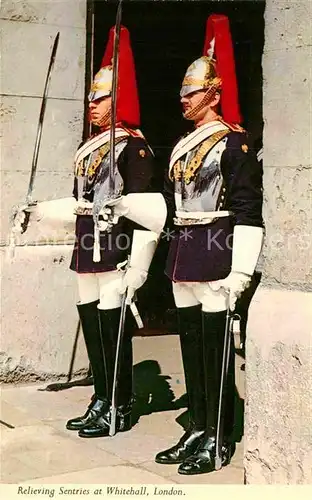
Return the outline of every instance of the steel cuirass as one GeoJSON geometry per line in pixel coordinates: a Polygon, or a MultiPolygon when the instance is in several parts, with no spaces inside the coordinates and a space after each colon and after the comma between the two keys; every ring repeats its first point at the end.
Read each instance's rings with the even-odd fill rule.
{"type": "Polygon", "coordinates": [[[211,148],[207,155],[200,159],[202,144],[198,145],[183,156],[180,160],[181,175],[175,179],[175,196],[176,210],[181,210],[189,212],[214,212],[222,207],[222,197],[223,179],[220,166],[222,154],[226,147],[227,137],[223,137],[220,141],[211,148]]]}

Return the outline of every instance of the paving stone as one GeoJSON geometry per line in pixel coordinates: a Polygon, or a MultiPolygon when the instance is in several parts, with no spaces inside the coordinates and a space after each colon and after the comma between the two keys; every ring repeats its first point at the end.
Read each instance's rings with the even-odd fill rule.
{"type": "Polygon", "coordinates": [[[82,388],[75,388],[74,392],[70,393],[71,389],[67,391],[53,392],[42,391],[48,384],[42,385],[23,386],[12,388],[5,388],[2,392],[2,400],[13,405],[18,409],[36,416],[39,420],[50,419],[71,418],[78,411],[77,415],[86,408],[89,403],[92,393],[92,389],[88,387],[81,391],[82,388]]]}
{"type": "Polygon", "coordinates": [[[143,434],[139,432],[134,432],[134,429],[129,432],[116,434],[113,438],[109,438],[97,439],[96,446],[101,449],[109,453],[112,453],[124,460],[132,463],[133,464],[139,464],[151,460],[155,456],[158,451],[167,447],[168,437],[157,437],[153,434],[143,434]]]}
{"type": "Polygon", "coordinates": [[[73,471],[82,470],[86,470],[101,465],[112,465],[121,464],[123,461],[116,456],[99,449],[91,443],[85,443],[71,439],[70,434],[68,438],[64,437],[48,426],[42,425],[40,426],[30,426],[22,428],[17,428],[13,430],[8,429],[3,432],[1,445],[6,461],[6,476],[4,476],[4,482],[13,475],[16,480],[28,479],[50,475],[56,475],[73,471]],[[16,459],[26,467],[30,467],[29,476],[27,476],[22,466],[22,474],[25,477],[19,477],[16,467],[16,459]]]}
{"type": "Polygon", "coordinates": [[[164,335],[166,336],[143,337],[136,337],[133,342],[134,348],[134,361],[136,363],[148,360],[156,360],[161,368],[161,375],[168,375],[183,373],[182,362],[180,351],[179,339],[178,335],[164,335]]]}
{"type": "Polygon", "coordinates": [[[131,432],[143,435],[147,434],[154,435],[156,440],[158,436],[167,438],[167,436],[171,436],[171,439],[174,439],[181,435],[183,431],[182,427],[177,423],[177,419],[183,410],[174,410],[170,411],[153,413],[149,415],[145,415],[140,417],[136,425],[132,428],[131,432]],[[166,430],[164,435],[164,429],[166,430]]]}
{"type": "Polygon", "coordinates": [[[231,465],[235,466],[236,467],[244,469],[243,468],[244,448],[244,444],[242,440],[241,442],[237,443],[236,444],[236,449],[234,454],[231,460],[231,465]]]}
{"type": "Polygon", "coordinates": [[[12,404],[2,400],[0,407],[0,419],[4,422],[15,427],[39,424],[42,422],[25,411],[18,409],[12,404]]]}
{"type": "Polygon", "coordinates": [[[140,464],[140,466],[150,472],[155,473],[158,475],[163,477],[166,483],[167,479],[175,475],[177,470],[178,465],[173,464],[171,465],[165,465],[159,464],[152,460],[153,461],[148,461],[140,464]]]}
{"type": "Polygon", "coordinates": [[[1,460],[1,464],[0,473],[1,483],[11,484],[18,483],[23,481],[27,481],[32,478],[40,477],[40,475],[36,468],[31,464],[26,464],[22,462],[15,456],[6,457],[2,456],[1,460]]]}
{"type": "MultiPolygon", "coordinates": [[[[127,465],[118,465],[116,466],[100,467],[83,471],[63,474],[59,475],[42,477],[38,480],[31,481],[31,483],[50,484],[100,484],[114,484],[118,485],[125,484],[163,484],[163,477],[157,475],[140,468],[127,465]]],[[[166,481],[167,483],[171,484],[175,481],[170,480],[166,481]]],[[[104,488],[103,491],[107,491],[104,488]]]]}

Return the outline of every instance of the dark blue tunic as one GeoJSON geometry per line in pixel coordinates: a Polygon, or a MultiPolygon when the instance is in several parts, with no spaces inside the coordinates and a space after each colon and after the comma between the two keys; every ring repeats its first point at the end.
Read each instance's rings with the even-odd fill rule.
{"type": "Polygon", "coordinates": [[[225,278],[231,270],[232,254],[232,238],[234,225],[263,226],[262,213],[262,203],[263,199],[262,186],[262,168],[248,142],[246,134],[238,132],[229,132],[226,147],[221,157],[221,170],[226,190],[224,203],[222,209],[232,211],[234,216],[221,218],[211,224],[187,226],[187,231],[183,228],[174,226],[173,219],[175,211],[174,192],[174,182],[171,182],[167,176],[164,192],[168,210],[167,229],[173,230],[172,237],[168,235],[171,240],[166,267],[166,274],[173,281],[197,282],[212,281],[225,278]]]}
{"type": "MultiPolygon", "coordinates": [[[[135,227],[139,227],[124,217],[121,217],[110,233],[101,232],[100,239],[100,249],[101,258],[100,262],[93,262],[94,224],[92,216],[77,216],[76,225],[76,240],[70,266],[70,269],[80,273],[90,273],[110,271],[116,269],[116,265],[126,259],[131,249],[132,235],[135,227]]],[[[124,183],[123,195],[130,193],[148,192],[153,190],[153,186],[155,173],[155,167],[154,158],[145,140],[140,137],[129,136],[127,144],[118,159],[117,166],[124,183]]],[[[85,197],[88,201],[93,202],[93,191],[85,197]]],[[[75,181],[74,192],[76,200],[78,196],[76,183],[75,181]]]]}

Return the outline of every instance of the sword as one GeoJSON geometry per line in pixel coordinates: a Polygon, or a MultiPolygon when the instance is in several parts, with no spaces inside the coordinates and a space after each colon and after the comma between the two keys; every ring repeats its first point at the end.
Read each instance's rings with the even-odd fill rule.
{"type": "Polygon", "coordinates": [[[84,124],[82,138],[84,143],[87,139],[92,133],[92,123],[89,119],[89,112],[88,114],[89,105],[88,94],[92,84],[94,69],[94,1],[91,2],[87,2],[87,30],[86,57],[90,64],[86,65],[86,82],[88,82],[88,85],[86,85],[85,94],[84,107],[85,111],[84,116],[84,124]]]}
{"type": "Polygon", "coordinates": [[[33,156],[29,184],[26,199],[26,204],[31,205],[34,203],[32,199],[32,195],[34,183],[37,167],[39,151],[42,133],[43,123],[45,112],[48,92],[51,76],[52,71],[54,64],[57,50],[58,46],[59,38],[60,33],[58,32],[55,38],[51,54],[50,61],[46,78],[44,90],[42,100],[40,112],[36,138],[33,156]]]}
{"type": "Polygon", "coordinates": [[[105,192],[104,199],[97,192],[98,183],[94,191],[93,211],[94,231],[94,241],[93,262],[100,262],[100,230],[110,232],[114,223],[114,215],[113,210],[108,217],[106,227],[101,229],[101,226],[99,220],[100,213],[108,200],[118,199],[120,197],[115,195],[115,130],[116,124],[117,102],[118,71],[119,53],[119,43],[121,26],[122,6],[122,0],[119,0],[116,17],[114,43],[113,47],[112,72],[111,108],[110,127],[110,141],[108,177],[108,197],[105,192]]]}
{"type": "Polygon", "coordinates": [[[121,26],[122,8],[122,0],[119,1],[116,17],[115,30],[112,67],[113,65],[112,80],[111,110],[110,138],[110,151],[109,174],[109,191],[110,197],[114,198],[115,188],[115,130],[116,124],[117,102],[118,73],[119,55],[119,42],[121,26]]]}
{"type": "Polygon", "coordinates": [[[127,294],[127,289],[122,298],[121,311],[119,325],[115,359],[112,392],[111,411],[111,415],[109,429],[109,435],[113,437],[116,433],[117,402],[118,388],[120,368],[120,362],[122,351],[122,345],[125,323],[127,306],[126,302],[127,294]]]}
{"type": "MultiPolygon", "coordinates": [[[[17,214],[24,209],[36,205],[32,198],[35,177],[37,169],[38,158],[42,133],[43,124],[47,100],[49,86],[58,46],[60,33],[58,32],[55,38],[53,45],[43,93],[40,112],[35,143],[32,161],[31,170],[28,188],[25,203],[24,205],[15,208],[12,218],[14,225],[14,220],[17,214]]],[[[13,259],[15,244],[15,233],[11,230],[9,241],[9,256],[13,259]]],[[[30,217],[30,212],[25,212],[25,218],[22,224],[23,233],[26,231],[30,217]]]]}
{"type": "Polygon", "coordinates": [[[227,377],[228,371],[230,352],[231,339],[232,329],[232,321],[233,323],[232,315],[230,310],[229,295],[228,296],[228,300],[226,316],[226,321],[224,335],[223,357],[222,359],[221,376],[219,397],[218,412],[217,420],[216,439],[216,447],[215,466],[215,470],[221,469],[222,465],[222,445],[223,437],[224,415],[224,395],[226,388],[227,377]]]}
{"type": "MultiPolygon", "coordinates": [[[[120,372],[120,364],[122,352],[123,342],[123,337],[125,325],[127,306],[127,287],[124,292],[122,297],[121,310],[118,331],[115,358],[113,379],[112,388],[112,393],[110,413],[109,435],[113,437],[116,433],[117,406],[118,388],[120,372]]],[[[136,321],[139,328],[141,328],[144,326],[138,311],[134,303],[130,303],[130,309],[136,321]]],[[[124,270],[126,272],[130,264],[130,255],[127,260],[117,266],[117,268],[121,270],[125,265],[124,270]]]]}

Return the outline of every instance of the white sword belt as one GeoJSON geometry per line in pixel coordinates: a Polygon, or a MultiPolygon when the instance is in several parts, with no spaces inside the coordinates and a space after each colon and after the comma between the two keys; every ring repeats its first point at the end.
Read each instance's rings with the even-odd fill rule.
{"type": "Polygon", "coordinates": [[[232,211],[221,211],[201,212],[196,212],[176,211],[176,216],[174,219],[174,224],[178,226],[201,225],[211,224],[217,220],[222,217],[228,217],[232,215],[232,211]]]}

